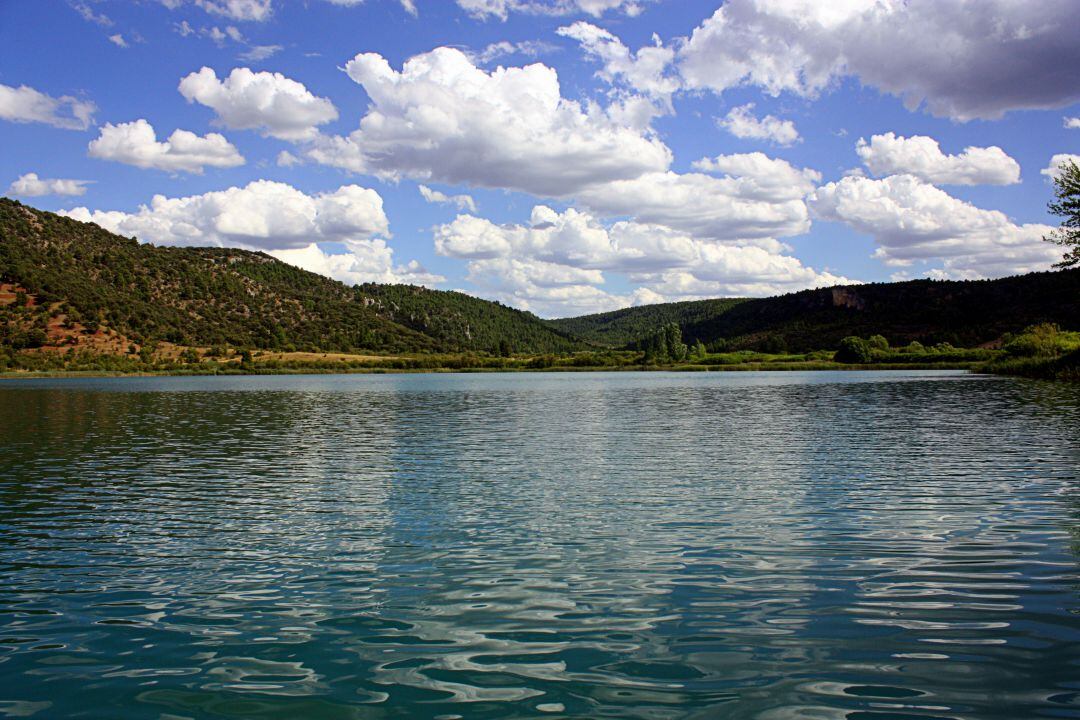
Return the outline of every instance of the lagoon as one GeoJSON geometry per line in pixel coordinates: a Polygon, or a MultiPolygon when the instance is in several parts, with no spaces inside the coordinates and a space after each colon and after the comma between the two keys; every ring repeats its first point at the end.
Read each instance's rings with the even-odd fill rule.
{"type": "Polygon", "coordinates": [[[479,718],[572,717],[901,720],[908,718],[1080,718],[1080,387],[941,371],[888,372],[479,374],[32,379],[0,382],[0,718],[479,718]]]}

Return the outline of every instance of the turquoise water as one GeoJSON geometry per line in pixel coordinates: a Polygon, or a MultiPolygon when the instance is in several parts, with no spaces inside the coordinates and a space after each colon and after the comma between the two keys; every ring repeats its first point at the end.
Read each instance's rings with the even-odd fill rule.
{"type": "Polygon", "coordinates": [[[1080,718],[1080,388],[937,371],[869,373],[659,373],[68,379],[0,382],[0,717],[341,719],[579,717],[901,720],[905,718],[1080,718]]]}

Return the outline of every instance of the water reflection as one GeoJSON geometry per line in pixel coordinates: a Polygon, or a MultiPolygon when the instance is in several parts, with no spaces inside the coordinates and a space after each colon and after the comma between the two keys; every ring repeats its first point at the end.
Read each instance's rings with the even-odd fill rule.
{"type": "Polygon", "coordinates": [[[588,717],[873,718],[1080,717],[1077,554],[1080,393],[1074,388],[944,373],[649,375],[394,376],[140,379],[9,383],[0,392],[0,716],[363,718],[378,717],[588,717]]]}

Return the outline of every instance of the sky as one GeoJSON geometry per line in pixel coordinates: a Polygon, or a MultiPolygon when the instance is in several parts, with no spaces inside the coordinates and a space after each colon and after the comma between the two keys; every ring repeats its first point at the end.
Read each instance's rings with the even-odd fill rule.
{"type": "Polygon", "coordinates": [[[10,197],[155,244],[228,246],[265,251],[281,260],[347,282],[401,282],[466,292],[555,318],[649,303],[727,296],[764,296],[829,285],[922,278],[979,279],[1049,269],[1063,250],[1042,240],[1057,222],[1047,211],[1055,169],[1069,157],[1080,161],[1080,2],[1068,0],[319,0],[0,0],[0,190],[10,197]]]}

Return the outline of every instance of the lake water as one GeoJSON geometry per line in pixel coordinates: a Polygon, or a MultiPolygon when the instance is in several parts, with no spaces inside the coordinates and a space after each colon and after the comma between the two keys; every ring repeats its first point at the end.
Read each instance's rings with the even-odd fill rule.
{"type": "Polygon", "coordinates": [[[20,380],[0,383],[0,717],[341,719],[579,717],[899,720],[909,718],[1080,718],[1080,387],[940,372],[827,372],[313,376],[20,380]]]}

